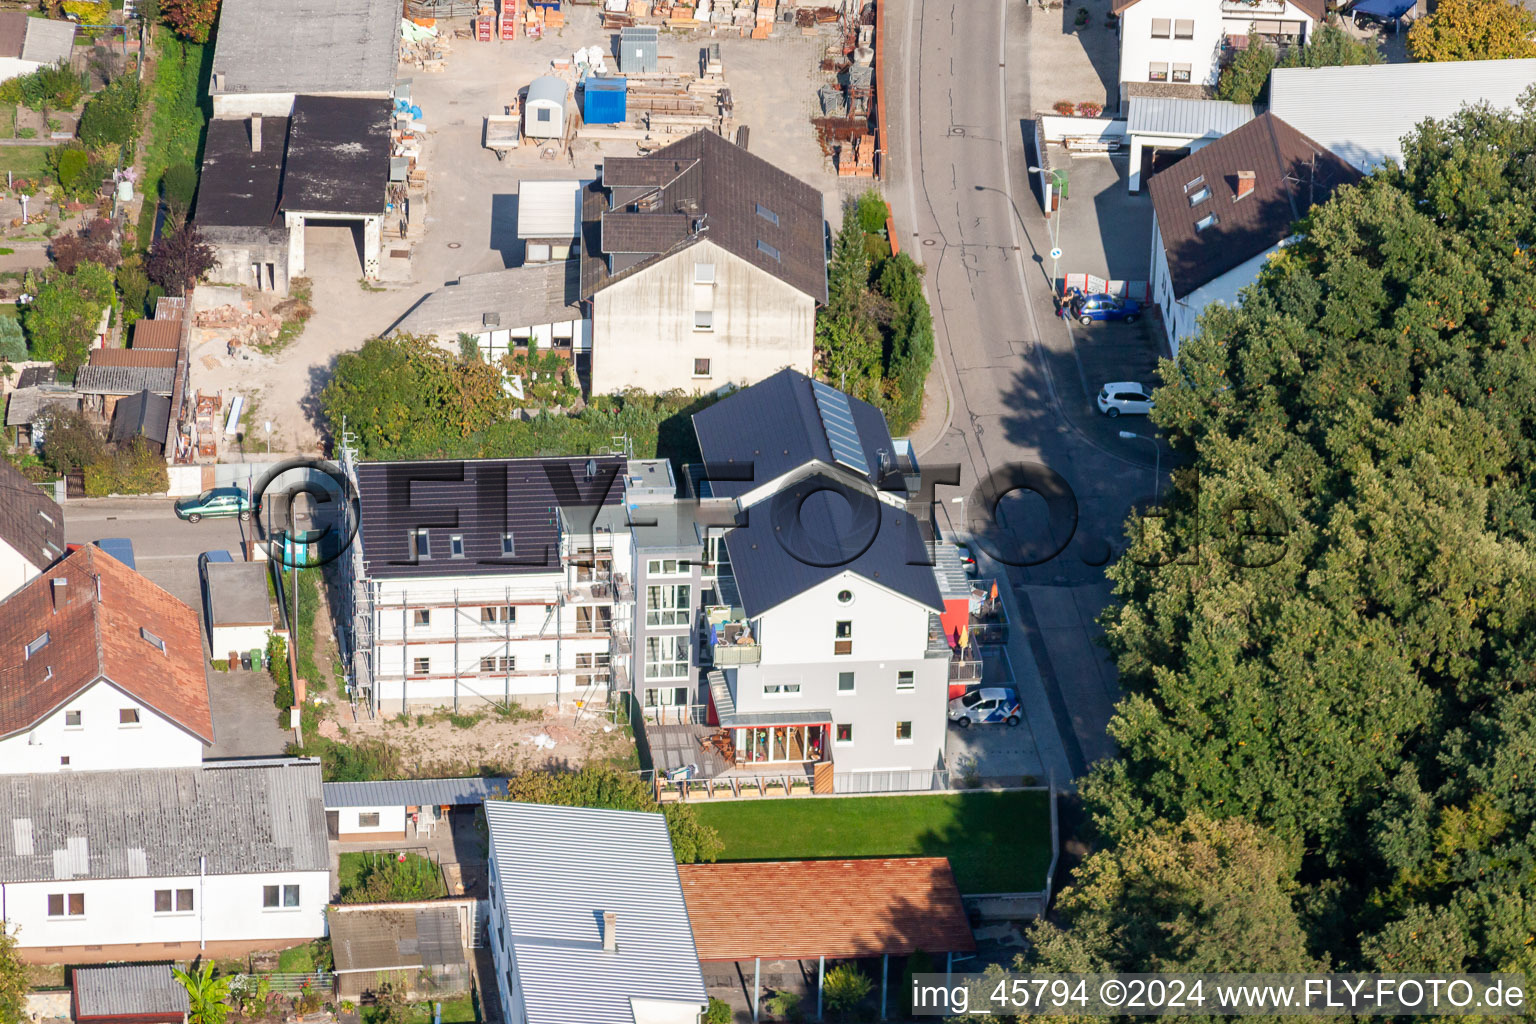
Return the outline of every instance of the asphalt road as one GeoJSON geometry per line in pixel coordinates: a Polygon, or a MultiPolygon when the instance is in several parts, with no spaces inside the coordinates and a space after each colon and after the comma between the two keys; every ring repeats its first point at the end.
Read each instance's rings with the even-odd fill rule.
{"type": "Polygon", "coordinates": [[[1114,753],[1104,729],[1116,691],[1095,644],[1093,616],[1110,596],[1102,567],[1111,549],[1120,550],[1131,506],[1152,496],[1153,445],[1119,439],[1120,429],[1151,434],[1146,421],[1100,418],[1093,406],[1077,332],[1052,314],[1048,226],[1026,181],[1025,122],[1036,110],[1028,93],[1028,6],[1013,0],[889,0],[886,31],[890,128],[888,186],[902,247],[925,263],[948,411],[947,428],[920,455],[923,466],[959,465],[960,489],[940,488],[940,527],[957,536],[990,536],[993,551],[1028,552],[1036,560],[1059,548],[1060,553],[1038,565],[1005,567],[981,553],[984,570],[1004,574],[1014,586],[1014,620],[1028,636],[1037,671],[1018,665],[1020,691],[1045,769],[1059,780],[1078,775],[1089,762],[1114,753]],[[1042,464],[1057,473],[1023,474],[1053,501],[1015,489],[992,520],[969,495],[976,483],[997,474],[1017,486],[1020,463],[1042,464]]]}

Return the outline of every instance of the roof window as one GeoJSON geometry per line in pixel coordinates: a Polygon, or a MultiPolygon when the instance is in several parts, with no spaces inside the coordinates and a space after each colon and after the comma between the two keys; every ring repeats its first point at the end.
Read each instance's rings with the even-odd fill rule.
{"type": "Polygon", "coordinates": [[[1217,215],[1213,213],[1202,218],[1195,223],[1195,228],[1197,232],[1203,231],[1219,222],[1217,215]]]}
{"type": "Polygon", "coordinates": [[[776,260],[781,260],[781,255],[779,249],[762,240],[757,240],[757,249],[776,260]]]}
{"type": "Polygon", "coordinates": [[[50,640],[50,635],[48,631],[44,631],[42,634],[26,645],[25,650],[26,659],[29,659],[47,646],[50,640]]]}
{"type": "Polygon", "coordinates": [[[1201,186],[1198,190],[1188,196],[1189,205],[1192,207],[1196,206],[1210,198],[1211,194],[1209,187],[1205,186],[1201,186]]]}
{"type": "Polygon", "coordinates": [[[1204,176],[1200,175],[1195,178],[1184,186],[1185,193],[1187,193],[1205,184],[1204,176]]]}
{"type": "Polygon", "coordinates": [[[760,203],[756,203],[756,214],[775,226],[779,226],[779,218],[777,214],[760,203]]]}
{"type": "Polygon", "coordinates": [[[162,639],[142,626],[140,632],[141,638],[154,647],[162,653],[166,653],[166,645],[163,639],[162,639]]]}

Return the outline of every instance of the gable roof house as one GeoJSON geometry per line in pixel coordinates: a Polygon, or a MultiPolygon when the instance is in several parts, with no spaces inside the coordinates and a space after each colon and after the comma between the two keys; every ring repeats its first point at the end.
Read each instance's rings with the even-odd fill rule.
{"type": "Polygon", "coordinates": [[[35,578],[64,554],[64,523],[62,509],[54,500],[7,460],[0,460],[0,596],[8,595],[35,578]]]}
{"type": "Polygon", "coordinates": [[[701,130],[646,157],[605,159],[599,181],[586,190],[582,208],[581,297],[591,302],[593,331],[592,392],[607,393],[633,387],[656,393],[687,383],[697,391],[713,390],[726,383],[752,384],[786,367],[809,371],[812,365],[815,309],[827,296],[822,193],[716,134],[701,130]]]}
{"type": "Polygon", "coordinates": [[[73,551],[0,604],[0,773],[130,769],[198,765],[213,733],[203,645],[196,612],[95,545],[87,545],[73,551]]]}
{"type": "Polygon", "coordinates": [[[1119,101],[1122,112],[1134,96],[1209,99],[1223,66],[1245,47],[1261,44],[1283,48],[1305,44],[1325,15],[1325,0],[1113,0],[1112,10],[1117,16],[1120,41],[1119,101]]]}
{"type": "Polygon", "coordinates": [[[1289,242],[1295,224],[1315,205],[1325,202],[1337,187],[1358,181],[1361,175],[1346,162],[1271,113],[1264,114],[1152,178],[1149,188],[1154,208],[1151,257],[1153,298],[1160,308],[1174,357],[1182,341],[1196,332],[1198,315],[1211,303],[1236,304],[1240,290],[1254,282],[1271,254],[1289,242]]]}
{"type": "Polygon", "coordinates": [[[696,1024],[708,1000],[665,818],[660,814],[489,801],[484,805],[490,840],[491,915],[488,930],[503,1018],[509,1024],[696,1024]]]}
{"type": "MultiPolygon", "coordinates": [[[[325,816],[318,759],[279,759],[217,762],[180,768],[115,768],[103,771],[64,771],[10,776],[0,790],[0,882],[4,888],[5,925],[17,935],[22,958],[37,963],[95,963],[158,956],[235,956],[296,945],[325,934],[324,910],[330,894],[325,816]]],[[[117,1021],[172,1007],[115,1001],[117,1021]]],[[[108,1016],[98,999],[88,999],[79,1008],[108,1016]]]]}
{"type": "Polygon", "coordinates": [[[68,60],[72,52],[77,26],[69,21],[30,17],[26,11],[0,11],[0,80],[16,78],[68,60]]]}

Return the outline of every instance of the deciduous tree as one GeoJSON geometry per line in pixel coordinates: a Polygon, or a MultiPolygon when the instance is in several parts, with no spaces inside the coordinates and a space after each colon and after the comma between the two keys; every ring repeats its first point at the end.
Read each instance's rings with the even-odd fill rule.
{"type": "Polygon", "coordinates": [[[207,41],[219,9],[219,0],[159,0],[160,15],[165,23],[181,37],[195,43],[203,43],[207,41]]]}
{"type": "Polygon", "coordinates": [[[1454,61],[1536,57],[1536,15],[1516,0],[1441,0],[1433,13],[1414,22],[1409,31],[1409,48],[1415,58],[1422,61],[1454,61]]]}
{"type": "Polygon", "coordinates": [[[145,266],[148,277],[174,295],[181,295],[217,264],[216,251],[194,226],[186,226],[167,236],[162,236],[151,248],[145,266]]]}
{"type": "Polygon", "coordinates": [[[26,996],[30,989],[25,966],[17,951],[17,937],[9,928],[0,930],[0,1020],[9,1023],[29,1020],[26,1010],[26,996]]]}
{"type": "Polygon", "coordinates": [[[99,264],[87,262],[78,265],[72,273],[57,274],[42,285],[33,301],[22,310],[22,322],[30,341],[33,358],[54,361],[65,376],[72,375],[85,360],[102,313],[110,304],[114,294],[110,272],[99,264]]]}

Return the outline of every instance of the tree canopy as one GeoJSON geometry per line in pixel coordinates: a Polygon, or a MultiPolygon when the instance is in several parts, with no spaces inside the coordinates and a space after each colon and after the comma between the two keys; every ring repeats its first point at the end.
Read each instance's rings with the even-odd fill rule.
{"type": "Polygon", "coordinates": [[[1222,72],[1218,81],[1217,94],[1220,99],[1240,103],[1255,103],[1265,95],[1271,71],[1276,68],[1319,67],[1372,64],[1380,63],[1381,57],[1374,44],[1354,39],[1337,26],[1324,24],[1314,32],[1306,44],[1288,49],[1283,56],[1272,46],[1256,42],[1238,54],[1222,72]]]}
{"type": "Polygon", "coordinates": [[[101,314],[112,302],[114,293],[111,273],[98,263],[82,262],[70,273],[56,274],[41,286],[36,297],[22,312],[22,322],[30,341],[33,359],[54,361],[62,374],[71,375],[85,362],[101,314]]]}
{"type": "MultiPolygon", "coordinates": [[[[1213,818],[1247,849],[1299,851],[1281,872],[1274,852],[1263,853],[1266,902],[1284,893],[1312,952],[1338,969],[1536,971],[1536,789],[1529,780],[1536,757],[1536,505],[1536,182],[1527,155],[1536,149],[1536,95],[1529,94],[1516,113],[1474,109],[1423,127],[1405,142],[1405,158],[1316,207],[1235,308],[1211,306],[1173,364],[1164,362],[1154,420],[1186,456],[1162,520],[1135,531],[1130,551],[1111,568],[1119,603],[1103,617],[1125,694],[1110,727],[1122,757],[1098,764],[1081,786],[1114,865],[1174,833],[1174,863],[1215,841],[1213,818]]],[[[1184,913],[1159,902],[1104,897],[1108,869],[1091,857],[1073,894],[1062,897],[1070,919],[1102,904],[1121,916],[1120,936],[1106,946],[1091,931],[1041,943],[1046,956],[1122,950],[1127,937],[1184,913]]]]}
{"type": "Polygon", "coordinates": [[[1422,61],[1450,61],[1525,58],[1536,56],[1536,15],[1517,0],[1440,0],[1433,13],[1414,21],[1409,31],[1409,49],[1415,58],[1422,61]]]}

